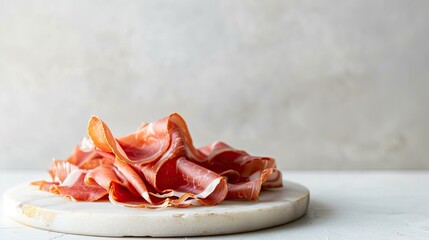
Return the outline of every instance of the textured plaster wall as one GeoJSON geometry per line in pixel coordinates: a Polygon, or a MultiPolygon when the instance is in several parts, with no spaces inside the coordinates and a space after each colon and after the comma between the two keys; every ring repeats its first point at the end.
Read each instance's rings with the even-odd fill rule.
{"type": "Polygon", "coordinates": [[[283,169],[429,169],[429,135],[429,1],[398,0],[326,1],[77,1],[32,1],[0,0],[0,168],[47,168],[52,157],[65,159],[86,132],[86,124],[91,114],[99,115],[111,128],[114,134],[121,135],[134,130],[143,121],[152,121],[178,111],[187,120],[196,145],[201,146],[218,139],[254,154],[274,156],[283,169]]]}

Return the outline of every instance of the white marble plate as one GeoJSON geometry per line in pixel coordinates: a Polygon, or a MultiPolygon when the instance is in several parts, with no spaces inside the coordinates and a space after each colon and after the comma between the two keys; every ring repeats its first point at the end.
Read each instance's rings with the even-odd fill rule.
{"type": "Polygon", "coordinates": [[[195,236],[235,233],[256,230],[279,225],[292,221],[304,215],[307,209],[309,198],[309,192],[307,188],[285,180],[283,188],[274,190],[263,190],[258,202],[240,201],[226,201],[221,204],[214,206],[193,207],[184,209],[172,208],[154,210],[150,209],[138,209],[115,206],[109,202],[73,202],[60,196],[38,190],[36,187],[25,184],[9,189],[4,195],[4,204],[5,212],[12,218],[20,222],[33,227],[54,231],[68,233],[101,236],[195,236]]]}

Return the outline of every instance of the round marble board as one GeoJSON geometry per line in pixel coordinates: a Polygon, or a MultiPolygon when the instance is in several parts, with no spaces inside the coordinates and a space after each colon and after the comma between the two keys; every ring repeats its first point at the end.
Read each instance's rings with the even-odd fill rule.
{"type": "Polygon", "coordinates": [[[256,230],[279,225],[292,221],[304,215],[307,209],[309,201],[309,192],[307,188],[293,182],[285,181],[282,189],[262,190],[259,201],[255,202],[247,201],[227,201],[215,206],[202,206],[186,208],[147,209],[120,207],[107,201],[99,202],[74,202],[60,196],[39,190],[35,187],[28,184],[19,185],[8,190],[4,195],[4,205],[5,213],[14,219],[29,226],[58,232],[99,236],[155,236],[160,237],[212,235],[234,233],[256,230]]]}

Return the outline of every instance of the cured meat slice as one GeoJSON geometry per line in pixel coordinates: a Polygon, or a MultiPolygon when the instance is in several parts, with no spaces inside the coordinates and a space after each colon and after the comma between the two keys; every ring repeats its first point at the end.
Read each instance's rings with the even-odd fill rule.
{"type": "Polygon", "coordinates": [[[143,123],[135,132],[116,139],[105,123],[97,117],[92,116],[88,124],[88,132],[89,138],[84,138],[80,146],[76,147],[71,155],[66,161],[54,160],[49,171],[52,181],[40,181],[32,183],[43,190],[62,195],[76,201],[96,201],[107,197],[112,203],[123,206],[134,207],[157,208],[170,206],[175,207],[187,207],[193,205],[217,205],[225,199],[244,199],[256,201],[260,195],[261,189],[282,187],[282,177],[281,172],[277,170],[274,158],[253,156],[244,151],[235,149],[222,142],[215,142],[198,149],[194,147],[192,139],[184,119],[176,112],[164,118],[150,123],[143,123]]]}
{"type": "Polygon", "coordinates": [[[244,151],[235,149],[222,142],[215,142],[199,149],[199,151],[207,156],[207,160],[202,165],[207,168],[220,173],[228,178],[228,199],[243,198],[253,200],[257,200],[261,188],[275,188],[282,187],[282,179],[281,172],[277,170],[275,160],[271,158],[252,156],[244,151]]]}
{"type": "Polygon", "coordinates": [[[95,201],[100,199],[106,195],[107,191],[98,185],[89,185],[89,186],[84,183],[85,174],[81,172],[76,181],[70,184],[66,183],[67,184],[54,185],[53,187],[62,195],[76,201],[95,201]]]}
{"type": "Polygon", "coordinates": [[[94,150],[87,152],[82,151],[80,147],[76,147],[73,153],[67,160],[67,162],[81,169],[85,169],[88,170],[93,169],[101,165],[112,165],[114,161],[113,162],[114,158],[112,155],[102,154],[98,153],[101,151],[96,151],[94,150]]]}
{"type": "Polygon", "coordinates": [[[238,183],[234,183],[228,184],[228,193],[227,198],[230,199],[249,199],[255,201],[258,199],[262,187],[262,183],[266,181],[273,172],[277,171],[276,169],[272,168],[267,168],[269,169],[264,169],[259,176],[255,179],[248,181],[238,183]]]}
{"type": "Polygon", "coordinates": [[[108,192],[111,199],[116,202],[120,200],[125,203],[134,203],[138,202],[139,204],[148,202],[141,199],[141,194],[133,186],[122,174],[115,166],[101,165],[88,173],[85,177],[84,181],[86,185],[92,186],[96,185],[100,186],[108,192]]]}
{"type": "MultiPolygon", "coordinates": [[[[108,150],[114,153],[116,157],[115,165],[120,169],[125,176],[139,192],[144,199],[149,203],[153,203],[146,186],[145,180],[157,191],[151,195],[159,198],[168,197],[176,197],[167,200],[171,206],[181,206],[186,205],[188,198],[195,199],[202,204],[217,204],[225,198],[227,191],[226,181],[219,175],[194,163],[187,161],[184,157],[187,153],[186,148],[189,143],[186,141],[191,141],[190,136],[184,137],[183,134],[190,134],[185,130],[181,130],[179,126],[172,124],[168,125],[169,120],[165,119],[153,124],[147,124],[136,133],[134,137],[128,136],[122,140],[122,144],[119,144],[114,138],[107,126],[99,119],[94,117],[90,120],[89,127],[89,134],[95,146],[105,151],[108,150]],[[153,146],[168,146],[164,150],[161,156],[157,151],[154,155],[153,146]],[[142,136],[153,143],[146,145],[138,145],[142,140],[142,136]],[[139,176],[129,164],[133,164],[142,174],[145,181],[139,176]],[[168,137],[168,143],[164,139],[156,140],[153,138],[161,138],[155,133],[160,132],[162,138],[168,137]],[[127,153],[131,153],[133,160],[131,160],[127,153]],[[149,154],[144,154],[147,147],[149,154]],[[134,139],[134,144],[130,144],[132,139],[134,139]],[[143,160],[136,157],[141,156],[143,160]],[[152,156],[151,160],[148,156],[152,156]]],[[[116,202],[122,202],[119,198],[116,202]]]]}
{"type": "Polygon", "coordinates": [[[50,168],[49,172],[53,181],[51,182],[42,181],[38,182],[34,182],[33,184],[38,185],[41,190],[49,191],[51,192],[60,194],[64,196],[72,199],[76,201],[95,201],[101,198],[107,194],[107,191],[97,185],[95,186],[89,186],[84,183],[84,179],[86,174],[83,170],[76,168],[78,167],[73,166],[66,161],[58,160],[53,160],[51,170],[50,168]]]}
{"type": "Polygon", "coordinates": [[[141,165],[149,163],[158,159],[169,149],[169,147],[173,140],[171,138],[173,132],[178,131],[181,139],[183,142],[184,149],[179,149],[189,158],[196,161],[204,161],[205,156],[195,149],[187,126],[183,118],[178,113],[173,113],[167,117],[148,124],[144,124],[135,132],[123,137],[119,138],[117,142],[122,146],[128,157],[127,162],[134,165],[141,165]]]}
{"type": "Polygon", "coordinates": [[[148,172],[156,173],[155,179],[153,179],[155,188],[162,194],[153,194],[153,195],[161,198],[166,197],[177,197],[177,201],[171,200],[171,205],[176,206],[184,206],[191,202],[195,205],[215,205],[222,201],[226,197],[227,191],[227,184],[224,178],[218,174],[194,163],[183,157],[176,159],[171,159],[163,163],[159,169],[148,166],[142,169],[148,172]]]}

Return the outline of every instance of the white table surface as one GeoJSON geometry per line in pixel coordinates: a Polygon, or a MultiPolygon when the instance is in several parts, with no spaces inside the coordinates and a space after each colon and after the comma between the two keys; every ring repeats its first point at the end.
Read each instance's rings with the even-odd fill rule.
{"type": "MultiPolygon", "coordinates": [[[[304,185],[310,189],[310,204],[308,212],[304,217],[291,223],[277,227],[253,232],[221,236],[225,239],[324,239],[416,239],[429,240],[429,171],[284,171],[284,178],[304,185]]],[[[64,234],[35,229],[17,223],[5,216],[3,208],[0,209],[0,239],[4,240],[13,239],[56,239],[60,240],[71,239],[102,239],[94,237],[64,234]]],[[[42,171],[14,170],[0,170],[0,192],[1,196],[10,187],[27,181],[46,178],[47,174],[42,171]]],[[[219,238],[219,236],[210,236],[205,238],[219,238]]]]}

